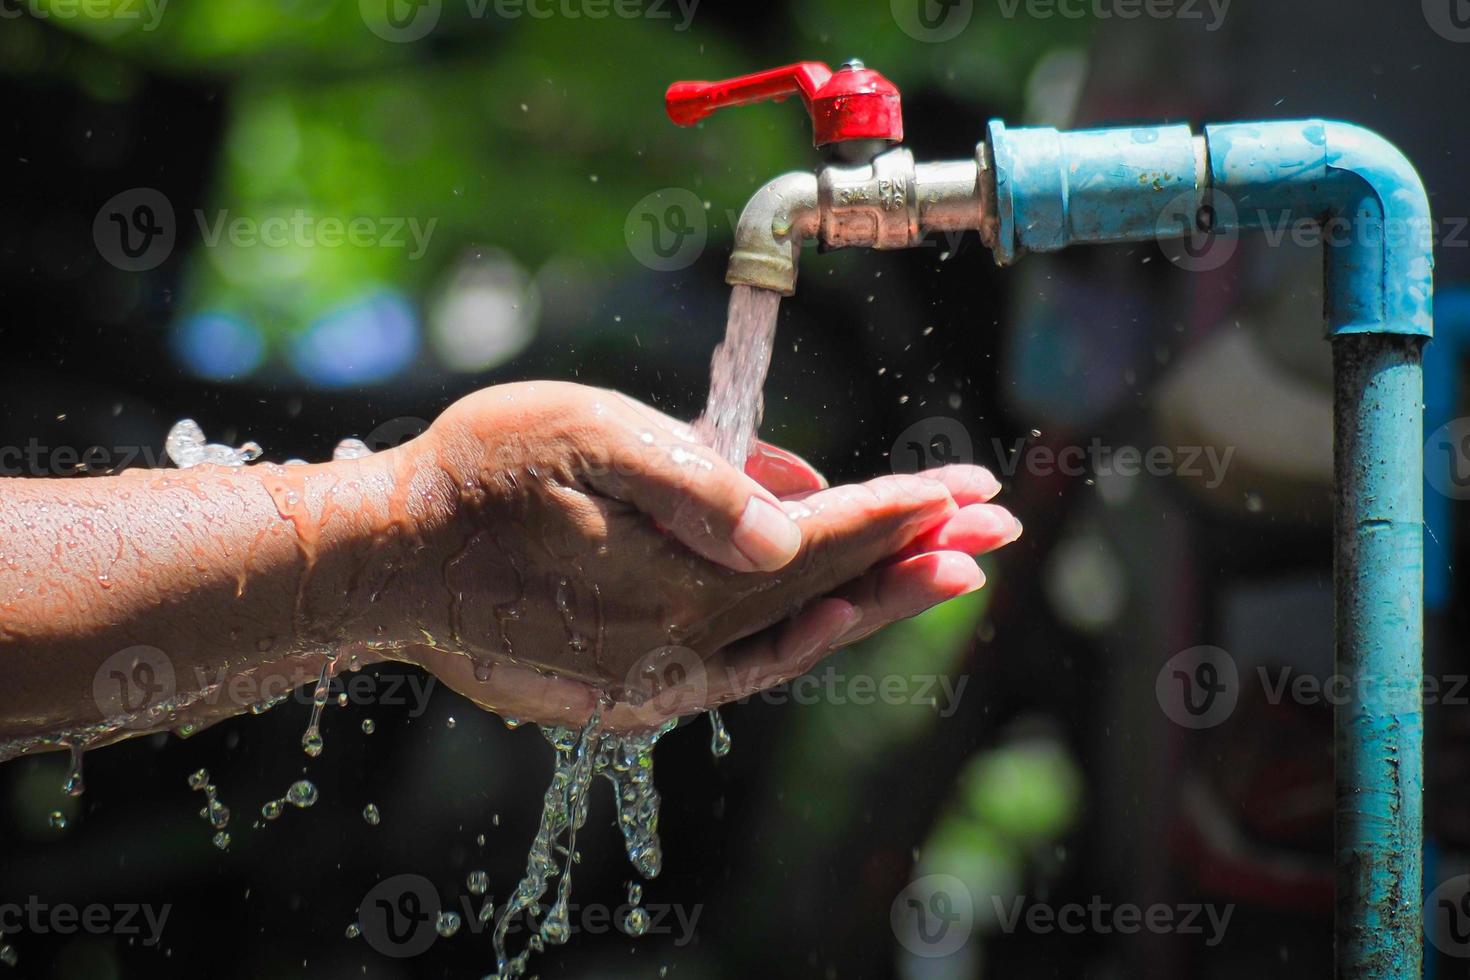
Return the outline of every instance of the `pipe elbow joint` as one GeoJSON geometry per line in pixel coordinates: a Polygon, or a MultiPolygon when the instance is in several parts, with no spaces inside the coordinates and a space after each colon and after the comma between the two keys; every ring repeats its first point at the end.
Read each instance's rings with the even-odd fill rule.
{"type": "Polygon", "coordinates": [[[1327,254],[1328,334],[1379,333],[1426,337],[1432,334],[1433,221],[1420,175],[1399,149],[1377,133],[1352,124],[1319,120],[1210,125],[1206,130],[1217,229],[1274,227],[1305,218],[1319,221],[1327,254]]]}
{"type": "Polygon", "coordinates": [[[745,205],[735,229],[734,246],[727,268],[726,284],[752,286],[788,296],[794,295],[798,261],[803,240],[815,237],[818,225],[818,183],[815,175],[808,172],[790,172],[777,177],[760,188],[745,205]]]}

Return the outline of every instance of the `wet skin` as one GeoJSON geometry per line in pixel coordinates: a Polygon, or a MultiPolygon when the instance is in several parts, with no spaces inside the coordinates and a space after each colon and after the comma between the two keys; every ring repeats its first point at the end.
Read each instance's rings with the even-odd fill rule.
{"type": "Polygon", "coordinates": [[[141,645],[173,671],[173,693],[190,702],[168,716],[141,718],[92,744],[156,729],[205,724],[316,678],[325,662],[335,671],[388,659],[418,664],[479,705],[525,720],[577,724],[599,707],[608,728],[635,730],[753,693],[803,673],[834,649],[984,583],[973,557],[1019,537],[1020,523],[990,500],[1000,488],[988,471],[964,465],[830,489],[808,463],[763,443],[741,473],[696,441],[688,426],[612,391],[538,381],[484,389],[450,406],[420,438],[372,457],[314,465],[138,471],[93,480],[0,480],[0,661],[7,679],[0,701],[0,737],[54,735],[103,721],[107,712],[93,681],[116,652],[141,645]]]}

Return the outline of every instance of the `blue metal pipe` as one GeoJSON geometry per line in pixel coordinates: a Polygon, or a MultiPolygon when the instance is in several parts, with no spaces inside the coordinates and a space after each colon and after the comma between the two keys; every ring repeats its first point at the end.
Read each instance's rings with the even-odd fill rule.
{"type": "Polygon", "coordinates": [[[1223,232],[1311,221],[1321,226],[1325,248],[1325,320],[1335,350],[1335,548],[1337,669],[1350,698],[1336,709],[1336,976],[1353,980],[1417,980],[1421,971],[1422,812],[1423,532],[1422,344],[1432,333],[1432,246],[1429,207],[1420,179],[1403,155],[1379,136],[1349,124],[1312,120],[1208,126],[1202,141],[1183,126],[1141,127],[1071,133],[990,125],[986,161],[995,178],[995,201],[988,236],[1002,265],[1029,251],[1053,251],[1073,244],[1181,237],[1198,228],[1223,232]]]}

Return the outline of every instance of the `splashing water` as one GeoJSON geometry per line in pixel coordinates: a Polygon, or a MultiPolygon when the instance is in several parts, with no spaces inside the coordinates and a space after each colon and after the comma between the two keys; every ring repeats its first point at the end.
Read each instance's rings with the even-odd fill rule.
{"type": "Polygon", "coordinates": [[[199,812],[200,817],[207,820],[216,831],[212,838],[214,845],[222,850],[228,848],[230,841],[230,835],[225,829],[229,823],[230,811],[218,798],[217,788],[211,781],[206,769],[201,768],[189,776],[187,781],[190,789],[204,793],[206,804],[199,812]]]}
{"type": "Polygon", "coordinates": [[[653,749],[657,740],[675,726],[672,720],[653,732],[631,735],[604,732],[596,712],[581,731],[559,726],[542,726],[542,732],[556,752],[553,777],[544,797],[542,817],[529,854],[526,874],[500,909],[493,934],[498,980],[512,980],[523,975],[531,953],[543,950],[547,944],[564,944],[570,937],[569,900],[572,865],[577,860],[576,833],[586,820],[590,785],[599,774],[612,783],[618,820],[629,859],[643,877],[655,877],[661,869],[662,854],[657,832],[659,798],[653,783],[653,749]],[[524,914],[532,927],[542,915],[541,899],[559,875],[554,900],[523,950],[511,956],[505,939],[516,916],[524,914]],[[558,865],[557,854],[565,854],[565,862],[558,865]]]}

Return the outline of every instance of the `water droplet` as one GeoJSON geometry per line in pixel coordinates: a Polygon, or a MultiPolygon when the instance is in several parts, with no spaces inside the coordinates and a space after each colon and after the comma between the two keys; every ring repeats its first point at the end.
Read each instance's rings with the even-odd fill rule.
{"type": "Polygon", "coordinates": [[[711,735],[710,748],[712,755],[716,758],[722,758],[728,755],[731,749],[732,741],[729,733],[718,710],[712,710],[707,713],[711,724],[711,735]]]}
{"type": "Polygon", "coordinates": [[[85,789],[82,769],[82,747],[76,744],[69,745],[70,753],[70,763],[68,775],[63,784],[63,790],[68,796],[79,797],[83,794],[85,789]]]}
{"type": "Polygon", "coordinates": [[[375,731],[375,724],[374,720],[370,718],[367,718],[362,721],[361,726],[362,731],[366,734],[373,734],[375,731]]]}
{"type": "Polygon", "coordinates": [[[221,830],[214,835],[212,839],[214,846],[222,850],[227,849],[231,842],[231,837],[228,832],[221,830]]]}
{"type": "Polygon", "coordinates": [[[484,895],[488,889],[489,878],[487,872],[480,870],[476,870],[469,873],[466,880],[468,890],[475,895],[484,895]]]}
{"type": "Polygon", "coordinates": [[[303,779],[297,781],[291,785],[286,794],[286,801],[299,808],[305,808],[314,805],[318,798],[318,791],[314,784],[308,780],[303,779]]]}
{"type": "Polygon", "coordinates": [[[449,716],[446,721],[446,726],[451,730],[455,728],[457,723],[455,718],[453,716],[449,716]]]}
{"type": "Polygon", "coordinates": [[[280,800],[272,800],[263,805],[261,811],[263,817],[268,820],[275,820],[281,815],[284,801],[280,800]]]}
{"type": "Polygon", "coordinates": [[[623,931],[630,936],[637,937],[644,935],[649,927],[650,919],[648,912],[640,907],[634,907],[626,914],[623,924],[623,931]]]}
{"type": "Polygon", "coordinates": [[[438,913],[435,925],[436,930],[442,938],[451,938],[458,932],[461,924],[461,916],[456,912],[445,910],[438,913]]]}
{"type": "Polygon", "coordinates": [[[346,938],[351,939],[358,938],[361,934],[361,927],[357,922],[353,922],[346,927],[345,934],[346,938]]]}
{"type": "Polygon", "coordinates": [[[14,947],[8,944],[0,943],[0,962],[10,967],[15,967],[18,962],[18,955],[14,947]]]}
{"type": "Polygon", "coordinates": [[[209,782],[209,776],[206,769],[201,768],[188,777],[188,785],[190,789],[198,791],[203,789],[209,782]]]}
{"type": "Polygon", "coordinates": [[[59,810],[52,810],[48,817],[49,826],[53,829],[58,830],[65,829],[68,825],[67,817],[59,810]]]}
{"type": "Polygon", "coordinates": [[[376,804],[370,803],[364,807],[362,814],[363,818],[367,824],[375,826],[380,823],[381,818],[379,809],[376,804]]]}

